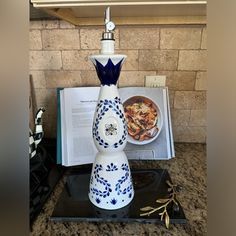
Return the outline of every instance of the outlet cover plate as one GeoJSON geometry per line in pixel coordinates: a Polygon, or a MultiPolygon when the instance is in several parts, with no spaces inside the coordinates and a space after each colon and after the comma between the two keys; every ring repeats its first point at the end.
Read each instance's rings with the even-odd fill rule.
{"type": "Polygon", "coordinates": [[[145,87],[162,87],[166,86],[166,76],[164,75],[157,75],[153,76],[146,76],[145,81],[145,87]]]}

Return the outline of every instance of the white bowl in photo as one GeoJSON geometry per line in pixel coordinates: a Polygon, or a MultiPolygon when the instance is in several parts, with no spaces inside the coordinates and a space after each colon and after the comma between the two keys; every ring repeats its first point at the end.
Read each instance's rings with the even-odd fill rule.
{"type": "Polygon", "coordinates": [[[158,105],[154,101],[147,97],[143,96],[133,96],[125,100],[123,104],[128,127],[128,142],[133,144],[142,145],[150,143],[154,141],[160,134],[163,123],[163,119],[161,111],[158,105]]]}

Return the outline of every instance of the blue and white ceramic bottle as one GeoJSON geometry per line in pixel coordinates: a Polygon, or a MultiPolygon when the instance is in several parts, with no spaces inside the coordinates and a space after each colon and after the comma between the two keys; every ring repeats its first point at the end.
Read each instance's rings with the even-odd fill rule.
{"type": "Polygon", "coordinates": [[[130,203],[134,196],[134,192],[129,164],[126,156],[123,150],[127,142],[127,126],[124,114],[123,106],[121,102],[117,88],[117,83],[121,69],[127,55],[122,55],[114,54],[114,40],[113,31],[115,27],[114,23],[110,21],[110,9],[107,7],[105,15],[105,24],[106,28],[101,41],[102,47],[100,55],[92,55],[90,58],[96,69],[97,74],[101,83],[101,87],[97,107],[95,113],[92,130],[94,142],[99,152],[97,154],[93,165],[89,189],[89,198],[92,203],[99,208],[111,210],[122,208],[130,203]]]}

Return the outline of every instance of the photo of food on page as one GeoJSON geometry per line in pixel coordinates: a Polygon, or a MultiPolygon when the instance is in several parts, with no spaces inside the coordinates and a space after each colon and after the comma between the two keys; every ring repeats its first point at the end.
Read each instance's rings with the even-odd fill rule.
{"type": "Polygon", "coordinates": [[[129,159],[138,160],[164,160],[172,158],[174,155],[174,149],[169,105],[168,94],[168,89],[165,87],[154,88],[142,87],[126,87],[118,89],[123,104],[125,117],[127,122],[127,127],[128,135],[127,144],[124,150],[129,159]]]}
{"type": "Polygon", "coordinates": [[[142,145],[153,142],[157,138],[161,131],[162,125],[162,116],[161,111],[158,105],[154,101],[147,97],[141,96],[133,96],[124,101],[124,110],[128,128],[128,142],[139,145],[142,145]]]}

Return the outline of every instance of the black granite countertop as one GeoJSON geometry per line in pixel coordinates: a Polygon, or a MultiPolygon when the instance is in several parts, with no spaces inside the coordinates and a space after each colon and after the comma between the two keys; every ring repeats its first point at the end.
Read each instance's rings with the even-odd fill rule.
{"type": "Polygon", "coordinates": [[[181,185],[183,187],[182,191],[178,194],[178,198],[184,210],[188,222],[184,225],[170,225],[170,229],[166,229],[164,225],[155,224],[133,223],[104,223],[72,222],[53,222],[49,220],[61,192],[65,181],[65,177],[60,180],[49,199],[44,206],[40,214],[35,221],[32,227],[32,231],[29,235],[42,235],[46,236],[61,235],[124,235],[178,235],[184,236],[185,235],[197,235],[202,236],[207,235],[207,228],[206,224],[207,220],[207,215],[206,174],[206,145],[202,144],[197,144],[175,143],[176,157],[168,161],[130,161],[131,168],[160,168],[167,169],[172,179],[173,183],[181,185]]]}

